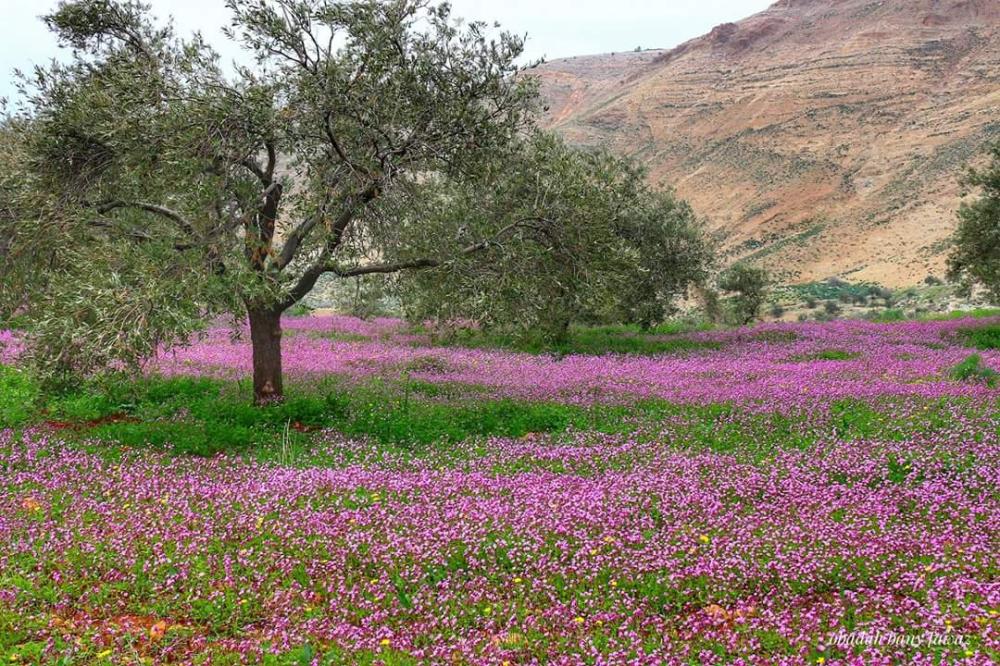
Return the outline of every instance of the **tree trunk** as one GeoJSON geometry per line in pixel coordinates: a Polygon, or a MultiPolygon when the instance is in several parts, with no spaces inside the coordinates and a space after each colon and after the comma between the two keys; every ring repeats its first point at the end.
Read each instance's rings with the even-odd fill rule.
{"type": "Polygon", "coordinates": [[[272,308],[257,308],[249,305],[248,310],[252,347],[254,402],[259,405],[281,400],[283,395],[281,339],[281,309],[272,308]]]}

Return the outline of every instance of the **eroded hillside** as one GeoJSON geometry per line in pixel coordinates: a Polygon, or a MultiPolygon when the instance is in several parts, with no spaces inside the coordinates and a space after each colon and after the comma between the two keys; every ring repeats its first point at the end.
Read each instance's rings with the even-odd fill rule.
{"type": "Polygon", "coordinates": [[[537,67],[548,108],[546,123],[579,144],[607,146],[639,158],[649,167],[652,180],[674,187],[724,235],[729,258],[752,257],[794,283],[836,275],[897,286],[916,283],[931,274],[940,275],[960,196],[957,174],[990,137],[1000,137],[1000,3],[996,0],[782,0],[764,12],[737,23],[726,24],[675,49],[568,58],[537,67]]]}

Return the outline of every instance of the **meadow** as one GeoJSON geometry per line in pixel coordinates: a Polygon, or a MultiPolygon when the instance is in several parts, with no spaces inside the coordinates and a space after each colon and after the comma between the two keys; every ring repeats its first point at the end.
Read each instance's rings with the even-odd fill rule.
{"type": "Polygon", "coordinates": [[[520,345],[475,334],[442,341],[395,320],[320,316],[286,319],[284,346],[289,398],[266,408],[251,407],[249,343],[221,324],[188,347],[162,352],[141,378],[105,377],[45,392],[21,366],[19,334],[0,334],[0,662],[26,664],[804,664],[991,664],[1000,661],[1000,422],[995,384],[1000,363],[1000,323],[995,319],[774,324],[723,330],[580,329],[559,349],[520,345]]]}

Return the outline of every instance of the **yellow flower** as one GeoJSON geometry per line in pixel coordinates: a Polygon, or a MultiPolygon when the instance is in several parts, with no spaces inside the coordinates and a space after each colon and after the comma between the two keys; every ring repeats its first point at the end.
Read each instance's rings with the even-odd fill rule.
{"type": "Polygon", "coordinates": [[[386,638],[385,638],[380,641],[380,645],[383,647],[388,647],[391,643],[390,639],[386,638]]]}
{"type": "Polygon", "coordinates": [[[970,657],[974,656],[974,652],[971,650],[966,650],[965,653],[964,653],[966,657],[970,657]]]}
{"type": "Polygon", "coordinates": [[[610,586],[614,588],[616,588],[618,585],[617,581],[613,580],[610,581],[610,586]]]}
{"type": "Polygon", "coordinates": [[[589,551],[591,556],[598,554],[598,550],[596,549],[592,549],[589,551]]]}
{"type": "Polygon", "coordinates": [[[486,615],[490,615],[492,612],[492,607],[488,606],[484,608],[483,613],[486,615]]]}
{"type": "Polygon", "coordinates": [[[710,542],[710,537],[707,535],[702,535],[698,538],[702,543],[707,544],[710,542]]]}
{"type": "Polygon", "coordinates": [[[997,610],[990,610],[989,613],[990,617],[995,617],[999,614],[1000,614],[997,610]]]}
{"type": "Polygon", "coordinates": [[[111,655],[113,650],[109,649],[101,652],[100,652],[96,655],[98,659],[103,659],[111,655]]]}
{"type": "Polygon", "coordinates": [[[824,664],[825,662],[825,658],[821,656],[817,658],[817,664],[824,664]]]}
{"type": "Polygon", "coordinates": [[[614,540],[614,538],[610,536],[606,536],[605,538],[604,536],[604,542],[607,543],[612,543],[614,540]]]}
{"type": "Polygon", "coordinates": [[[519,584],[522,583],[522,578],[518,577],[514,577],[513,581],[515,584],[519,584]]]}
{"type": "Polygon", "coordinates": [[[577,624],[577,625],[581,625],[585,622],[584,618],[578,616],[574,618],[573,622],[577,624]]]}

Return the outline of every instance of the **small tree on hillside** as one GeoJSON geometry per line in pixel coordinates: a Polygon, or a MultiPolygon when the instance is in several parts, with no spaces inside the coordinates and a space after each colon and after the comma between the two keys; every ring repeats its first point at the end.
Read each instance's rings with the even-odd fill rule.
{"type": "Polygon", "coordinates": [[[554,340],[564,337],[572,320],[658,322],[663,318],[672,298],[686,287],[704,279],[710,248],[690,208],[667,192],[654,192],[647,184],[641,169],[608,153],[575,151],[554,135],[538,134],[521,145],[513,168],[499,167],[473,184],[443,182],[437,198],[426,200],[427,209],[410,211],[418,223],[403,226],[410,248],[443,243],[451,246],[446,255],[456,258],[443,263],[438,271],[407,276],[402,283],[412,317],[439,319],[471,318],[486,327],[513,333],[534,331],[554,340]],[[463,245],[499,227],[494,241],[475,254],[463,250],[463,245]],[[431,220],[443,233],[429,238],[420,231],[431,220]],[[447,230],[458,230],[450,239],[447,230]]]}
{"type": "Polygon", "coordinates": [[[720,290],[731,294],[729,301],[729,312],[734,322],[741,325],[749,324],[759,318],[761,309],[766,299],[770,280],[766,270],[745,264],[737,263],[719,275],[718,285],[720,290]]]}
{"type": "Polygon", "coordinates": [[[979,190],[979,196],[974,201],[962,203],[958,213],[959,223],[954,239],[954,247],[949,259],[949,278],[964,283],[967,289],[975,282],[986,287],[995,299],[1000,299],[1000,140],[988,147],[991,162],[983,169],[970,169],[963,180],[963,187],[979,190]]]}

